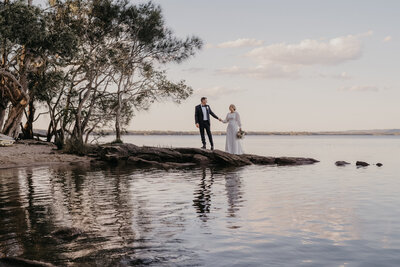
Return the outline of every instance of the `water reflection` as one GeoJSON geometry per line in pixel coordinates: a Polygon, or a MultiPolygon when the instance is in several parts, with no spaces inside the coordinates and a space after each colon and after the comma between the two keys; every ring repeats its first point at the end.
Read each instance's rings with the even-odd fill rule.
{"type": "MultiPolygon", "coordinates": [[[[196,265],[228,265],[232,261],[242,266],[250,262],[261,266],[267,258],[291,266],[301,265],[300,259],[308,263],[331,255],[351,257],[378,252],[391,256],[390,251],[398,252],[398,224],[399,212],[395,209],[398,190],[391,186],[392,194],[381,201],[366,194],[365,176],[358,184],[348,179],[328,179],[309,173],[305,176],[306,169],[287,168],[287,169],[248,167],[241,169],[195,169],[168,171],[119,168],[87,169],[60,167],[36,167],[0,171],[0,256],[21,256],[31,259],[42,260],[64,266],[71,266],[196,265]],[[82,234],[70,240],[64,240],[56,237],[52,232],[64,228],[81,230],[82,234]],[[390,212],[383,208],[377,210],[375,206],[370,204],[372,200],[381,207],[391,206],[390,212]],[[379,218],[369,219],[369,225],[364,222],[372,214],[380,214],[379,218]],[[369,237],[363,228],[370,227],[369,237]],[[384,239],[384,249],[379,241],[384,239]]],[[[320,265],[340,265],[327,262],[319,260],[320,265]]],[[[382,185],[375,183],[376,188],[382,189],[382,185]]]]}
{"type": "MultiPolygon", "coordinates": [[[[202,221],[207,222],[209,213],[210,213],[212,205],[213,190],[212,189],[215,179],[215,170],[203,168],[201,171],[201,176],[200,180],[195,189],[194,194],[193,205],[198,216],[202,221]]],[[[221,175],[224,180],[225,186],[225,192],[227,200],[227,217],[236,217],[238,211],[241,206],[243,192],[242,191],[242,183],[240,174],[234,169],[220,169],[216,171],[221,175]]]]}
{"type": "Polygon", "coordinates": [[[207,169],[203,168],[201,172],[201,178],[194,193],[194,197],[193,204],[199,217],[203,220],[202,221],[206,222],[208,218],[208,213],[210,213],[211,203],[212,190],[212,186],[214,182],[214,176],[213,171],[214,170],[210,169],[210,174],[207,178],[207,169]]]}
{"type": "Polygon", "coordinates": [[[242,182],[240,174],[238,172],[230,171],[232,172],[228,172],[225,176],[225,187],[227,195],[228,207],[228,212],[227,212],[229,217],[236,217],[240,207],[243,205],[241,204],[243,197],[242,182]]]}

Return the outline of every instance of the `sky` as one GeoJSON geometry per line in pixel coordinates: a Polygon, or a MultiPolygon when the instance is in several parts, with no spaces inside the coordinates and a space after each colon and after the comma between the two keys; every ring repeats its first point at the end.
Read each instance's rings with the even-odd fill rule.
{"type": "MultiPolygon", "coordinates": [[[[200,103],[200,96],[207,96],[212,109],[218,116],[225,118],[230,104],[236,104],[244,129],[254,131],[307,131],[400,128],[400,74],[400,32],[399,1],[338,0],[332,1],[308,0],[172,0],[153,1],[161,5],[167,25],[180,37],[195,35],[203,39],[204,47],[194,57],[180,64],[170,64],[165,67],[171,80],[177,81],[183,79],[194,89],[194,95],[179,105],[172,103],[157,103],[148,111],[136,113],[128,130],[196,130],[194,122],[194,106],[200,103]]],[[[212,130],[223,130],[227,126],[213,119],[212,130]]]]}

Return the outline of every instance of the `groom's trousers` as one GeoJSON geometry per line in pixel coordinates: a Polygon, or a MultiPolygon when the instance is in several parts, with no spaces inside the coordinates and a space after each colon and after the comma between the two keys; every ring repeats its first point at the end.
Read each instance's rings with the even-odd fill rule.
{"type": "Polygon", "coordinates": [[[204,134],[204,130],[206,130],[211,147],[212,146],[214,146],[213,140],[210,128],[210,122],[209,120],[205,120],[199,123],[199,125],[200,133],[203,146],[207,145],[206,144],[205,136],[204,134]]]}

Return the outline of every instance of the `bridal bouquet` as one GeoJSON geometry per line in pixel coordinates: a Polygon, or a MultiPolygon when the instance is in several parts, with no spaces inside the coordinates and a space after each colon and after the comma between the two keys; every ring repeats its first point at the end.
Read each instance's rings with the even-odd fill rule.
{"type": "Polygon", "coordinates": [[[237,135],[236,135],[238,139],[243,139],[245,137],[246,133],[246,132],[240,129],[237,133],[237,135]]]}

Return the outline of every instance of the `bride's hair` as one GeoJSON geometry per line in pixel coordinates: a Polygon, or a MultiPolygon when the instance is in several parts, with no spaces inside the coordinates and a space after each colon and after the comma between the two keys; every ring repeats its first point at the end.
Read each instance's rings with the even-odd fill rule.
{"type": "Polygon", "coordinates": [[[229,107],[229,108],[233,108],[234,111],[236,111],[236,106],[233,104],[232,103],[229,107]]]}

